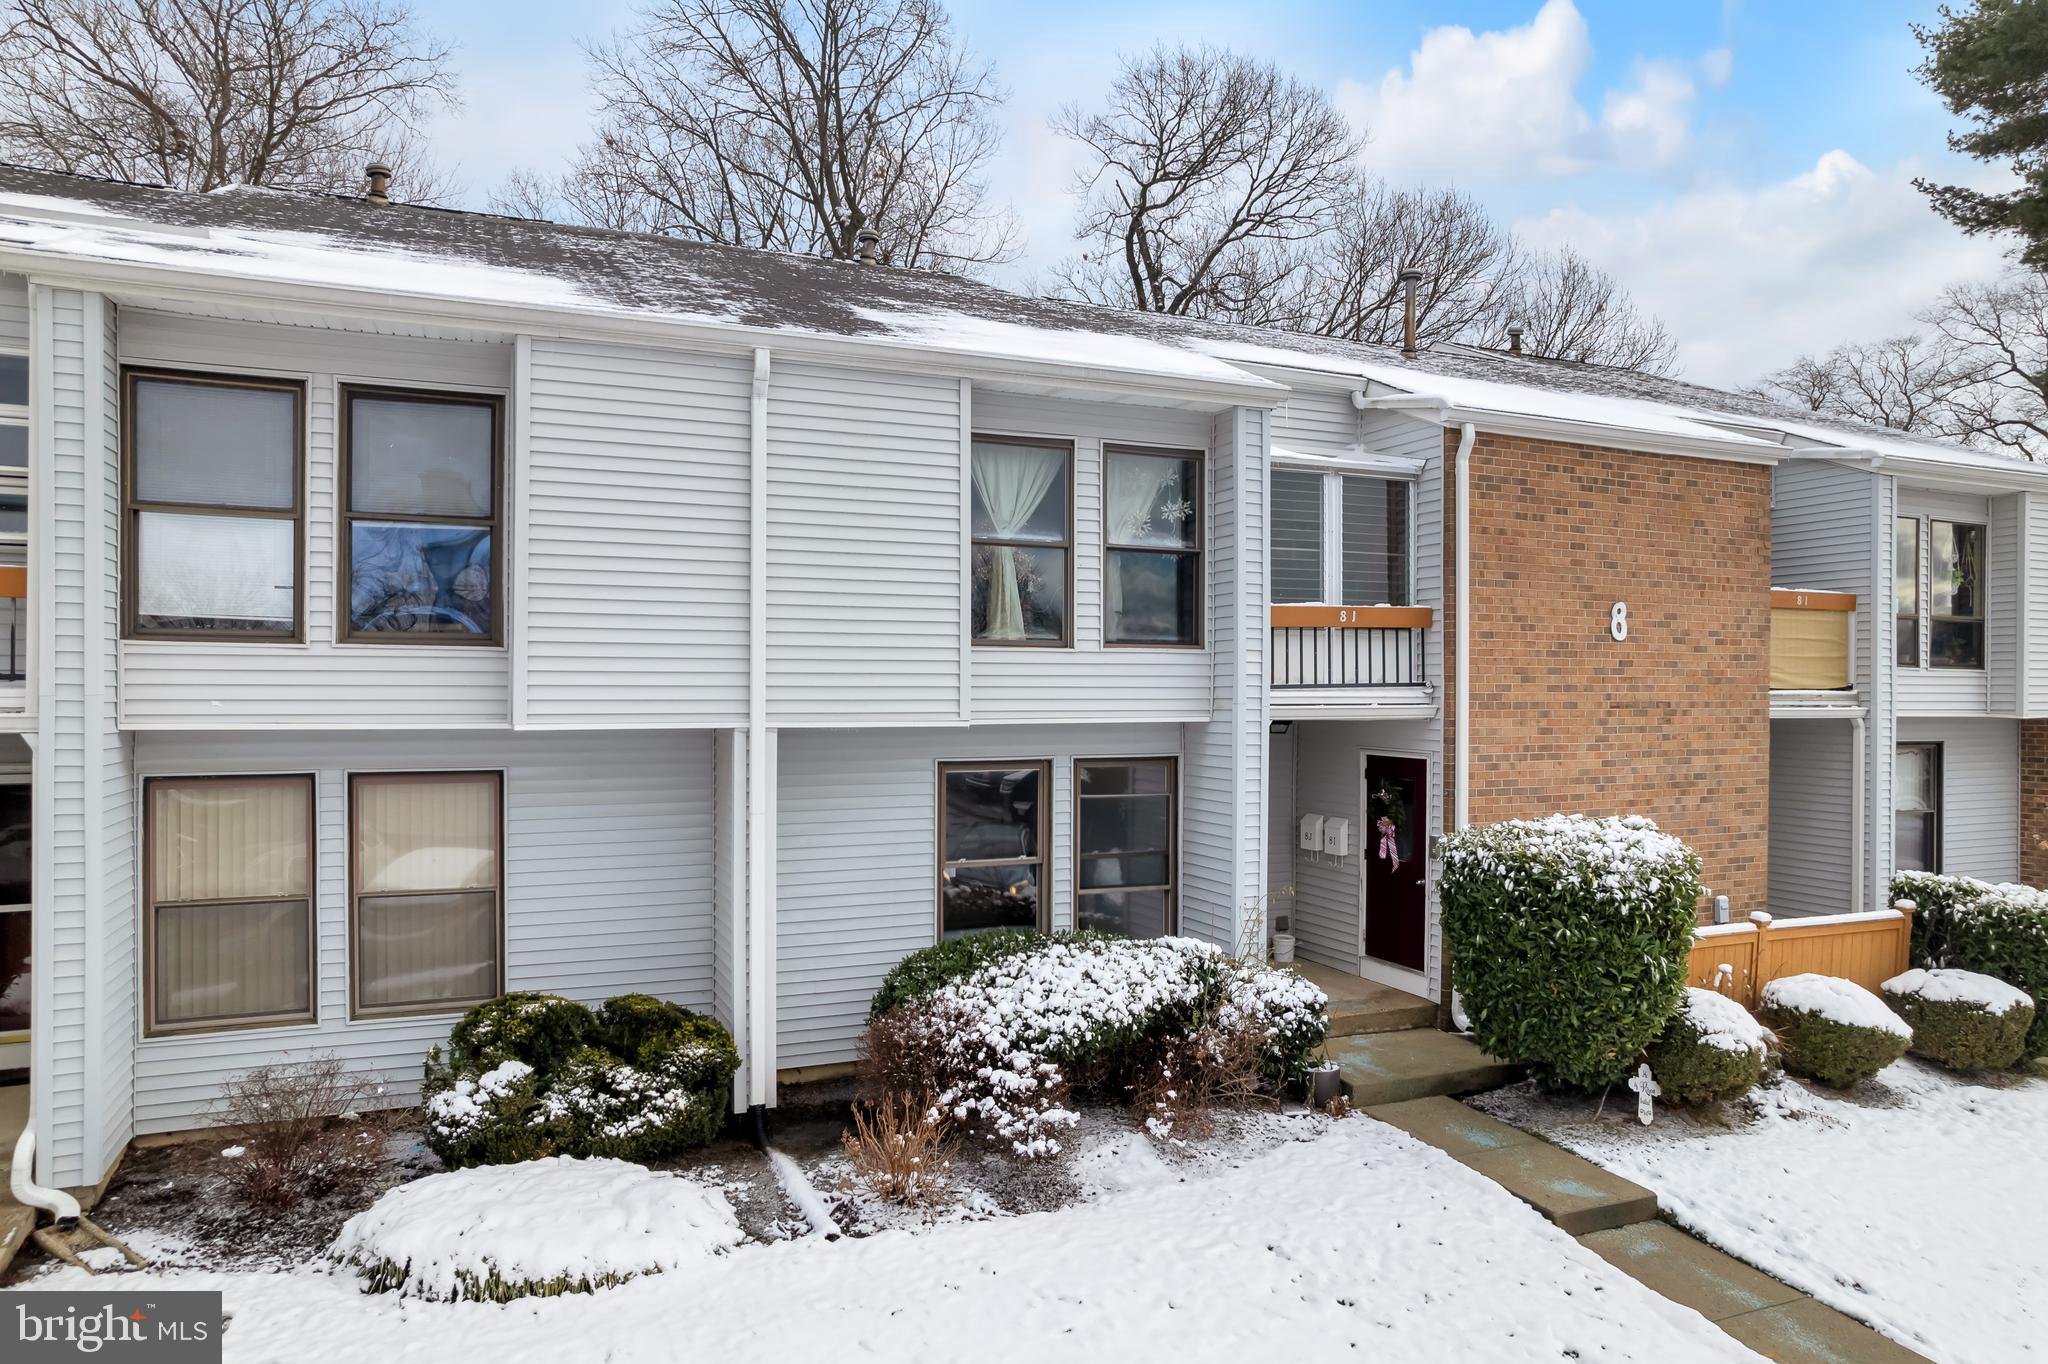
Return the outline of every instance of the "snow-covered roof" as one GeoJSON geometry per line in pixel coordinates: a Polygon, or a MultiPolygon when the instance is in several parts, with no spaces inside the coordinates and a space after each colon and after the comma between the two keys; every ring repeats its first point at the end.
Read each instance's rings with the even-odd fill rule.
{"type": "Polygon", "coordinates": [[[1022,295],[963,277],[400,203],[375,207],[356,197],[240,187],[195,193],[0,164],[0,263],[17,270],[54,258],[316,290],[346,290],[480,307],[535,309],[601,319],[633,318],[895,344],[1008,367],[1146,379],[1213,393],[1217,401],[1277,401],[1307,377],[1366,388],[1381,405],[1413,407],[1430,416],[1569,429],[1594,443],[1772,459],[1793,455],[1891,460],[1995,480],[2048,478],[2048,470],[2005,456],[1829,418],[1757,397],[1628,371],[1445,344],[1408,356],[1391,347],[1022,295]]]}

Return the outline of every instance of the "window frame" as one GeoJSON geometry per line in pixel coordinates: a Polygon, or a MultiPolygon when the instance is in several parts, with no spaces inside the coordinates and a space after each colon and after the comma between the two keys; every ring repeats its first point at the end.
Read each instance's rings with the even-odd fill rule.
{"type": "Polygon", "coordinates": [[[1988,597],[1990,565],[1990,526],[1988,522],[1929,515],[1924,520],[1925,583],[1922,608],[1925,619],[1923,657],[1927,669],[1963,673],[1987,673],[1989,668],[1990,620],[1988,597]],[[1935,614],[1932,575],[1932,544],[1936,525],[1948,525],[1951,529],[1966,528],[1976,531],[1979,551],[1978,614],[1972,617],[1935,614]],[[1939,661],[1934,648],[1934,626],[1941,622],[1975,624],[1980,632],[1979,656],[1975,663],[1954,664],[1939,661]]]}
{"type": "Polygon", "coordinates": [[[1051,932],[1053,853],[1051,842],[1051,817],[1054,794],[1055,766],[1049,757],[1016,760],[978,759],[941,760],[937,765],[935,797],[934,944],[946,942],[944,893],[947,867],[1006,866],[1038,866],[1039,895],[1036,929],[1041,933],[1051,932]],[[950,821],[947,806],[947,779],[952,773],[1013,771],[1037,769],[1041,782],[1036,835],[1037,857],[1032,859],[1015,858],[950,860],[946,855],[950,821]]]}
{"type": "MultiPolygon", "coordinates": [[[[501,768],[469,769],[379,770],[350,771],[346,775],[347,838],[345,950],[348,964],[348,1019],[352,1022],[392,1018],[456,1014],[503,996],[507,991],[506,796],[505,770],[501,768]],[[397,1005],[365,1005],[361,998],[358,905],[363,896],[359,889],[359,782],[364,781],[443,782],[472,780],[489,776],[495,784],[496,852],[494,993],[486,997],[397,1005]]],[[[453,892],[390,892],[377,894],[428,894],[453,892]]]]}
{"type": "Polygon", "coordinates": [[[1208,570],[1206,502],[1208,463],[1206,450],[1117,442],[1105,442],[1101,445],[1099,511],[1101,546],[1102,600],[1098,625],[1101,648],[1110,649],[1204,650],[1207,646],[1208,570]],[[1192,461],[1195,467],[1193,497],[1196,532],[1193,548],[1183,549],[1160,546],[1120,546],[1112,540],[1109,522],[1109,472],[1111,460],[1118,454],[1169,458],[1192,461]],[[1107,583],[1113,555],[1120,552],[1169,554],[1195,557],[1195,601],[1193,638],[1185,641],[1114,640],[1110,636],[1107,583]]]}
{"type": "Polygon", "coordinates": [[[303,644],[306,640],[308,413],[309,390],[306,379],[179,369],[145,365],[123,366],[121,370],[121,453],[122,513],[120,564],[123,581],[121,593],[121,632],[123,639],[200,641],[257,644],[303,644]],[[289,513],[274,510],[151,501],[139,498],[136,489],[137,389],[142,382],[182,383],[200,387],[249,388],[290,392],[296,401],[292,479],[294,502],[289,513]],[[144,512],[205,516],[229,516],[268,520],[290,520],[293,525],[293,628],[288,631],[169,628],[143,625],[139,622],[140,524],[144,512]]]}
{"type": "Polygon", "coordinates": [[[1083,897],[1128,890],[1165,890],[1167,910],[1161,936],[1175,936],[1179,931],[1181,906],[1179,892],[1181,881],[1182,813],[1181,766],[1178,754],[1129,757],[1075,757],[1071,765],[1073,819],[1071,853],[1073,865],[1072,888],[1072,927],[1081,929],[1083,897]],[[1166,886],[1124,886],[1083,889],[1081,867],[1085,857],[1098,854],[1087,854],[1082,851],[1081,831],[1084,800],[1112,800],[1118,796],[1082,796],[1082,769],[1150,766],[1163,763],[1167,767],[1169,808],[1167,862],[1170,881],[1166,886]]]}
{"type": "MultiPolygon", "coordinates": [[[[1893,835],[1896,841],[1898,816],[1903,813],[1924,814],[1929,822],[1930,861],[1932,865],[1924,870],[1931,874],[1941,874],[1945,839],[1945,744],[1941,741],[1919,740],[1900,740],[1895,743],[1894,771],[1896,772],[1897,752],[1909,749],[1924,752],[1932,796],[1929,808],[1924,811],[1901,811],[1898,807],[1896,792],[1892,803],[1893,835]]],[[[1897,863],[1895,846],[1893,861],[1897,863]]]]}
{"type": "MultiPolygon", "coordinates": [[[[0,788],[21,787],[33,801],[33,777],[30,771],[23,769],[0,771],[0,788]]],[[[10,914],[33,915],[35,905],[32,898],[28,901],[16,904],[0,902],[0,920],[10,914]]],[[[31,1041],[31,1030],[9,1030],[0,1028],[0,1046],[31,1041]]],[[[36,835],[31,807],[30,830],[30,846],[32,859],[36,835]]],[[[30,975],[33,980],[33,963],[31,954],[30,975]]],[[[4,983],[4,976],[0,976],[0,983],[4,983]]]]}
{"type": "Polygon", "coordinates": [[[1076,636],[1077,485],[1078,462],[1076,441],[1070,438],[976,431],[969,436],[966,500],[966,532],[968,541],[966,630],[971,647],[1002,649],[1074,649],[1076,636]],[[980,537],[973,532],[972,448],[980,443],[1035,448],[1060,448],[1066,452],[1065,538],[1060,542],[1016,540],[998,537],[980,537]],[[1062,636],[1058,639],[995,640],[975,637],[973,623],[973,558],[979,549],[984,546],[1018,549],[1063,549],[1066,566],[1062,636]]]}
{"type": "Polygon", "coordinates": [[[1927,534],[1925,519],[1914,515],[1894,514],[1894,658],[1896,666],[1920,669],[1926,666],[1927,631],[1923,627],[1923,616],[1927,607],[1925,542],[1927,534]],[[1900,611],[1896,597],[1896,580],[1898,576],[1897,549],[1897,531],[1904,525],[1912,525],[1914,601],[1912,612],[1900,611]],[[1901,655],[1899,632],[1901,622],[1910,621],[1913,635],[1912,661],[1908,662],[1901,655]]]}
{"type": "Polygon", "coordinates": [[[509,592],[504,570],[506,502],[505,398],[503,393],[406,387],[377,383],[340,382],[336,389],[336,517],[335,639],[338,644],[395,645],[418,647],[504,648],[509,592]],[[432,405],[487,406],[492,417],[491,480],[492,511],[489,518],[385,512],[356,514],[352,508],[353,401],[358,397],[432,405]],[[476,636],[405,632],[357,631],[352,620],[352,528],[356,520],[420,525],[488,528],[491,538],[491,632],[476,636]]]}
{"type": "MultiPolygon", "coordinates": [[[[1282,460],[1273,463],[1268,474],[1269,507],[1272,475],[1282,473],[1313,477],[1319,480],[1320,603],[1328,605],[1366,606],[1378,603],[1347,602],[1343,584],[1347,558],[1344,541],[1346,519],[1344,505],[1345,479],[1365,478],[1403,488],[1407,501],[1406,532],[1402,550],[1406,571],[1403,592],[1406,605],[1413,605],[1417,592],[1416,535],[1416,477],[1400,471],[1357,466],[1335,469],[1282,460]]],[[[1270,590],[1272,545],[1269,532],[1268,577],[1270,590]]],[[[1287,605],[1275,599],[1268,604],[1287,605]]]]}
{"type": "MultiPolygon", "coordinates": [[[[145,1039],[300,1026],[319,1023],[321,983],[319,975],[319,901],[318,778],[316,773],[257,773],[162,774],[145,777],[141,783],[142,859],[141,863],[142,1007],[142,1034],[145,1039]],[[156,902],[154,875],[157,842],[152,794],[160,785],[189,786],[210,783],[270,784],[303,787],[306,801],[307,892],[305,896],[307,931],[308,1003],[306,1011],[184,1023],[162,1023],[157,1019],[156,902]]],[[[277,903],[280,897],[257,900],[175,901],[177,905],[277,903]]]]}
{"type": "MultiPolygon", "coordinates": [[[[27,509],[27,523],[21,533],[0,532],[0,542],[17,548],[22,558],[23,595],[16,610],[19,619],[18,638],[20,678],[12,680],[0,675],[0,696],[6,697],[6,709],[25,708],[32,647],[27,617],[29,604],[27,578],[36,506],[31,484],[33,426],[30,405],[0,404],[0,426],[22,429],[28,454],[21,469],[0,466],[0,495],[21,496],[27,509]]],[[[0,355],[22,358],[29,366],[28,382],[32,399],[35,381],[34,361],[27,347],[0,344],[0,355]]]]}

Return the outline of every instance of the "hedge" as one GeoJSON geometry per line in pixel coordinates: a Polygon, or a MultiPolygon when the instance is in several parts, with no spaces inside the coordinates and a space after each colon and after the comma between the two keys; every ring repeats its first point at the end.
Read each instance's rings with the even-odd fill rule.
{"type": "Polygon", "coordinates": [[[1641,817],[1599,819],[1561,815],[1471,828],[1445,837],[1441,894],[1444,927],[1452,958],[1454,980],[1477,1043],[1496,1056],[1527,1065],[1536,1079],[1551,1086],[1597,1088],[1621,1080],[1680,1009],[1696,920],[1700,860],[1686,845],[1641,817]]]}
{"type": "Polygon", "coordinates": [[[2023,1050],[2026,1058],[2048,1056],[2048,892],[2020,885],[1995,885],[1965,877],[1902,871],[1891,884],[1891,898],[1916,902],[1912,939],[1913,966],[1957,968],[1990,976],[2025,991],[2034,1001],[2035,1013],[2023,1050]]]}
{"type": "Polygon", "coordinates": [[[1760,1082],[1768,1055],[1769,1034],[1738,1002],[1706,989],[1687,987],[1685,1003],[1644,1055],[1665,1101],[1684,1106],[1736,1099],[1760,1082]]]}
{"type": "Polygon", "coordinates": [[[715,1021],[643,993],[615,997],[598,1012],[555,994],[514,993],[475,1007],[453,1027],[447,1052],[436,1046],[426,1061],[423,1095],[427,1143],[449,1168],[520,1161],[549,1155],[602,1156],[640,1162],[662,1159],[710,1141],[723,1125],[739,1057],[728,1031],[715,1021]]]}
{"type": "Polygon", "coordinates": [[[1763,988],[1760,1013],[1779,1039],[1786,1070],[1837,1088],[1850,1089],[1904,1056],[1912,1040],[1911,1028],[1870,991],[1846,979],[1807,973],[1773,979],[1763,988]]]}
{"type": "Polygon", "coordinates": [[[1985,975],[1953,968],[1915,968],[1884,982],[1881,988],[1887,1003],[1913,1030],[1912,1052],[1954,1070],[1999,1069],[2013,1065],[2025,1052],[2027,1036],[2037,1009],[2024,991],[1985,975]]]}

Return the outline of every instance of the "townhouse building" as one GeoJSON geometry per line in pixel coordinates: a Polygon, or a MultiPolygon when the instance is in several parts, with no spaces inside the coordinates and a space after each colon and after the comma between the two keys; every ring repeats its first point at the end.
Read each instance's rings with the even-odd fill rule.
{"type": "Polygon", "coordinates": [[[411,1099],[423,1056],[466,1006],[506,990],[657,994],[719,1017],[741,1048],[734,1109],[773,1106],[779,1084],[853,1061],[872,990],[902,955],[943,938],[1000,926],[1178,933],[1253,952],[1282,921],[1304,961],[1441,1004],[1453,987],[1436,922],[1436,840],[1448,827],[1564,809],[1647,814],[1691,841],[1735,913],[1877,913],[1906,819],[1890,746],[1932,732],[1947,870],[2019,867],[2021,764],[1998,814],[1979,779],[2048,689],[2026,684],[2026,644],[2048,640],[2048,589],[2027,591],[2038,475],[1985,454],[1824,426],[1712,390],[1466,348],[1402,351],[1030,299],[959,278],[348,198],[241,189],[195,194],[0,167],[0,615],[11,641],[0,705],[0,1069],[23,1081],[43,1181],[91,1188],[135,1137],[206,1125],[222,1080],[252,1065],[332,1052],[411,1099]],[[1887,570],[1898,506],[1922,508],[1914,607],[1930,694],[1964,705],[1957,565],[1982,545],[1982,714],[1899,713],[1906,604],[1887,570]]]}

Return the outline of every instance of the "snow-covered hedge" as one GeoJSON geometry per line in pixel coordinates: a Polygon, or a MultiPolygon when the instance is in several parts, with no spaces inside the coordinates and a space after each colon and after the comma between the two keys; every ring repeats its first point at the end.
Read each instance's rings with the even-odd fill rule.
{"type": "Polygon", "coordinates": [[[1849,980],[1810,972],[1776,979],[1766,984],[1761,996],[1761,1013],[1780,1041],[1786,1069],[1837,1088],[1852,1088],[1902,1057],[1913,1040],[1912,1029],[1875,994],[1849,980]]]}
{"type": "Polygon", "coordinates": [[[1890,886],[1893,899],[1910,899],[1919,907],[1913,922],[1913,965],[1927,967],[1951,967],[1988,975],[2027,992],[2036,1008],[2023,1053],[2028,1057],[2048,1056],[2048,892],[2023,885],[1993,884],[1965,877],[1902,871],[1890,886]]]}
{"type": "Polygon", "coordinates": [[[1326,995],[1296,973],[1235,961],[1211,945],[1183,937],[1130,941],[1095,934],[1032,938],[975,960],[944,943],[908,973],[922,983],[872,1022],[867,1051],[876,1082],[893,1091],[928,1094],[938,1112],[999,1142],[1021,1158],[1048,1156],[1060,1151],[1059,1135],[1078,1120],[1065,1103],[1072,1089],[1120,1093],[1141,1079],[1139,1072],[1159,1047],[1196,1038],[1220,1052],[1235,1040],[1254,1038],[1258,1068],[1274,1086],[1298,1082],[1327,1033],[1326,995]]]}
{"type": "Polygon", "coordinates": [[[343,1225],[327,1254],[333,1261],[356,1270],[366,1290],[431,1300],[506,1302],[523,1297],[584,1293],[704,1260],[745,1239],[724,1196],[715,1189],[618,1160],[553,1157],[511,1165],[467,1169],[432,1175],[391,1190],[343,1225]]]}
{"type": "Polygon", "coordinates": [[[1556,817],[1473,827],[1445,837],[1441,897],[1455,983],[1476,1041],[1494,1055],[1528,1064],[1535,1077],[1552,1085],[1596,1087],[1620,1080],[1681,1006],[1699,895],[1699,860],[1692,850],[1645,818],[1556,817]]]}
{"type": "Polygon", "coordinates": [[[715,1021],[647,995],[624,995],[607,1002],[599,1013],[559,996],[516,992],[472,1009],[455,1025],[446,1054],[437,1046],[427,1059],[422,1097],[428,1145],[451,1167],[498,1164],[557,1154],[655,1160],[707,1142],[720,1130],[729,1108],[729,1085],[739,1062],[730,1034],[715,1021]]]}
{"type": "Polygon", "coordinates": [[[2023,1054],[2036,1011],[2032,998],[2016,987],[1986,975],[1954,968],[1915,968],[1884,982],[1881,988],[1888,1004],[1913,1030],[1912,1052],[1955,1070],[2000,1069],[2014,1064],[2023,1054]]]}
{"type": "Polygon", "coordinates": [[[1680,1104],[1697,1104],[1736,1099],[1760,1082],[1769,1052],[1770,1034],[1741,1004],[1717,992],[1688,986],[1684,1004],[1644,1056],[1667,1101],[1680,1104]]]}

